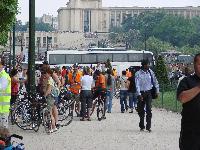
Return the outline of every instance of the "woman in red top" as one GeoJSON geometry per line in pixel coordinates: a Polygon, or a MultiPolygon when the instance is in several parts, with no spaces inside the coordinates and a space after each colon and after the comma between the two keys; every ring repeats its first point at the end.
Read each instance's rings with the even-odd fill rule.
{"type": "Polygon", "coordinates": [[[18,77],[18,73],[17,69],[13,69],[10,74],[11,80],[11,99],[10,103],[11,105],[15,103],[16,101],[19,90],[19,84],[24,81],[20,81],[18,77]]]}

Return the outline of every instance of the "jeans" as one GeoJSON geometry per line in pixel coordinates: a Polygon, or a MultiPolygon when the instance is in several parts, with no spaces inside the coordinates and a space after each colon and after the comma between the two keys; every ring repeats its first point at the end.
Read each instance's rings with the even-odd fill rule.
{"type": "Polygon", "coordinates": [[[121,112],[122,112],[126,111],[124,110],[128,108],[127,104],[127,100],[128,92],[127,90],[120,90],[120,100],[121,108],[121,112]]]}
{"type": "Polygon", "coordinates": [[[147,130],[151,129],[151,124],[152,112],[151,107],[152,109],[152,104],[151,106],[152,100],[151,91],[147,91],[145,92],[141,92],[143,99],[143,101],[139,100],[138,103],[138,114],[140,118],[140,121],[139,126],[142,130],[143,129],[145,128],[144,123],[145,111],[144,107],[145,109],[145,104],[146,106],[146,128],[147,130]]]}
{"type": "Polygon", "coordinates": [[[92,94],[91,90],[82,90],[81,93],[80,97],[81,105],[81,109],[82,117],[85,117],[86,115],[86,106],[87,104],[87,109],[92,108],[92,94]]]}
{"type": "Polygon", "coordinates": [[[131,92],[127,93],[129,94],[129,107],[132,109],[137,107],[137,102],[136,93],[132,93],[131,92]],[[133,107],[133,105],[134,105],[134,106],[133,107]]]}
{"type": "Polygon", "coordinates": [[[111,113],[112,106],[113,92],[109,90],[107,91],[106,100],[106,107],[109,113],[110,111],[111,113]]]}

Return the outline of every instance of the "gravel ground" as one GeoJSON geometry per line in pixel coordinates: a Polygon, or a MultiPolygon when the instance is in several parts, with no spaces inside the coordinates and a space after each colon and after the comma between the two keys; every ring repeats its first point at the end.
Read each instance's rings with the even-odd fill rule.
{"type": "Polygon", "coordinates": [[[74,118],[73,122],[69,126],[61,128],[56,132],[51,134],[52,135],[47,135],[42,126],[37,134],[33,131],[24,131],[20,129],[16,126],[11,126],[11,132],[24,136],[23,142],[27,150],[178,150],[178,142],[180,127],[180,122],[181,118],[180,114],[164,111],[166,110],[153,109],[152,132],[148,133],[147,131],[141,132],[140,133],[138,125],[139,121],[139,118],[136,112],[132,114],[126,113],[122,114],[120,111],[119,100],[114,99],[113,111],[111,114],[107,114],[107,119],[99,122],[94,114],[91,122],[86,121],[81,123],[78,118],[74,118]]]}

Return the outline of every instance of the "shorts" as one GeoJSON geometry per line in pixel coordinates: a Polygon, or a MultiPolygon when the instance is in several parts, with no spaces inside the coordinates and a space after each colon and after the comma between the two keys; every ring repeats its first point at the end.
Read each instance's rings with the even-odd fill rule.
{"type": "Polygon", "coordinates": [[[47,109],[50,110],[52,109],[55,103],[55,101],[54,96],[53,98],[50,94],[48,97],[47,95],[47,109]]]}

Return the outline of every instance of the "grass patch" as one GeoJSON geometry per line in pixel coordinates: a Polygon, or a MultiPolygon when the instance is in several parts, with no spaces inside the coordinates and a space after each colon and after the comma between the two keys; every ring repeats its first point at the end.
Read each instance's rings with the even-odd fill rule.
{"type": "Polygon", "coordinates": [[[152,103],[154,107],[161,108],[165,108],[163,109],[170,110],[176,112],[181,112],[182,108],[182,106],[180,102],[178,100],[177,102],[176,95],[176,90],[170,90],[172,91],[162,92],[161,92],[158,99],[152,101],[154,102],[152,103]]]}

